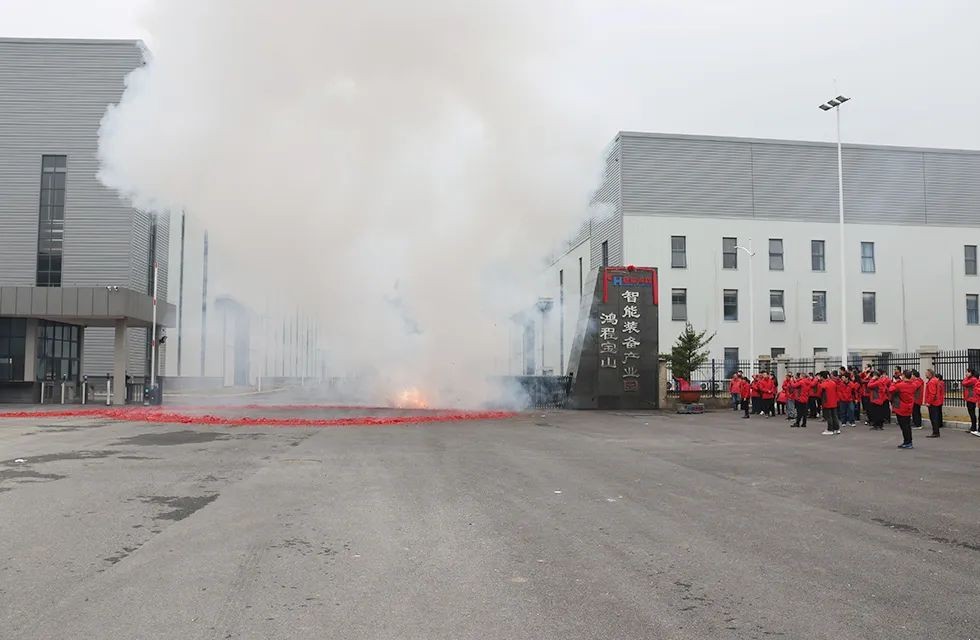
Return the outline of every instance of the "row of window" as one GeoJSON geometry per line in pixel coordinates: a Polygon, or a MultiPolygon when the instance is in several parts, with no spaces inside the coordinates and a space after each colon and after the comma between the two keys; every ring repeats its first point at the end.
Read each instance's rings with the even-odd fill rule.
{"type": "MultiPolygon", "coordinates": [[[[738,269],[738,245],[737,238],[725,236],[722,240],[722,268],[727,269],[738,269]]],[[[687,268],[686,243],[686,236],[671,236],[671,268],[687,268]]],[[[783,238],[770,238],[768,242],[769,270],[780,271],[784,270],[784,257],[783,238]]],[[[826,249],[824,240],[811,240],[811,270],[821,272],[826,270],[826,249]]],[[[861,242],[860,264],[862,273],[872,273],[876,271],[874,242],[861,242]]],[[[964,245],[964,269],[966,275],[977,275],[977,245],[964,245]]]]}
{"type": "MultiPolygon", "coordinates": [[[[672,288],[671,293],[672,312],[671,319],[675,321],[687,321],[687,288],[672,288]]],[[[784,290],[769,290],[770,322],[786,322],[784,290]]],[[[726,288],[723,292],[723,318],[727,321],[737,321],[739,312],[739,290],[726,288]]],[[[812,322],[827,322],[827,291],[812,291],[812,322]]],[[[864,323],[876,323],[876,292],[862,292],[862,315],[864,323]]],[[[968,325],[980,325],[980,296],[976,294],[966,294],[966,319],[968,325]]]]}

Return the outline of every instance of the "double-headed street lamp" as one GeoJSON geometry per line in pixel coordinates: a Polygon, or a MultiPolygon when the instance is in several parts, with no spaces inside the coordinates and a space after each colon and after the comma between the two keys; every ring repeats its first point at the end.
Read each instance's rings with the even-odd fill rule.
{"type": "Polygon", "coordinates": [[[749,375],[750,379],[754,373],[756,357],[754,343],[755,336],[754,329],[754,299],[753,276],[753,258],[756,254],[752,248],[752,237],[748,238],[748,247],[736,245],[736,250],[743,250],[749,257],[749,327],[750,335],[749,348],[750,354],[749,375]]]}
{"type": "Polygon", "coordinates": [[[842,151],[840,129],[840,106],[851,98],[839,95],[818,106],[821,110],[826,111],[834,110],[836,114],[839,202],[839,240],[841,292],[840,301],[842,317],[842,346],[841,365],[846,367],[848,363],[848,348],[847,341],[846,286],[845,234],[843,180],[842,151]]]}

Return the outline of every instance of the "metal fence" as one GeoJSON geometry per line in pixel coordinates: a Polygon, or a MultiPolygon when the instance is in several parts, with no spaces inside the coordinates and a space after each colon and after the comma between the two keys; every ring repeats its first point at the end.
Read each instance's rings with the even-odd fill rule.
{"type": "MultiPolygon", "coordinates": [[[[690,388],[701,390],[703,394],[713,397],[725,397],[730,396],[730,381],[735,372],[741,371],[747,375],[751,367],[751,362],[747,360],[721,360],[711,359],[692,372],[688,381],[690,388]]],[[[675,395],[679,394],[681,386],[673,375],[668,361],[667,368],[668,377],[667,384],[668,395],[675,395]]],[[[755,372],[775,370],[775,364],[768,360],[755,363],[755,372]]]]}
{"type": "Polygon", "coordinates": [[[933,370],[943,378],[946,390],[945,404],[950,406],[965,407],[962,391],[961,382],[965,376],[967,367],[980,371],[980,349],[969,349],[967,350],[941,351],[933,358],[933,370]]]}
{"type": "MultiPolygon", "coordinates": [[[[919,370],[920,358],[918,353],[912,352],[908,353],[884,353],[871,359],[874,368],[882,370],[890,374],[897,368],[903,371],[908,370],[919,370]]],[[[924,372],[919,373],[924,375],[924,372]]]]}
{"type": "Polygon", "coordinates": [[[801,359],[791,359],[785,362],[788,371],[794,373],[816,373],[816,363],[814,359],[809,359],[803,358],[801,359]]]}
{"type": "Polygon", "coordinates": [[[571,390],[572,376],[513,376],[506,378],[506,383],[517,386],[517,392],[526,397],[527,406],[535,408],[563,408],[566,404],[571,390]]]}

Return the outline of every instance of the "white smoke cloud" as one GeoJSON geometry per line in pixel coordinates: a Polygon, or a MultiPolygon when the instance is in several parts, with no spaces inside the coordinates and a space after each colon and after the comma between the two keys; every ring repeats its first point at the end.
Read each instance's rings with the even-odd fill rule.
{"type": "Polygon", "coordinates": [[[383,378],[382,394],[403,386],[420,386],[442,404],[477,404],[487,396],[486,377],[501,370],[510,315],[534,302],[543,257],[584,218],[589,195],[596,183],[601,149],[614,132],[600,124],[581,99],[570,101],[568,55],[587,28],[587,14],[560,0],[469,2],[427,0],[350,3],[337,0],[168,0],[158,2],[145,21],[151,50],[146,66],[130,74],[123,99],[104,118],[100,147],[101,179],[146,210],[185,209],[204,221],[226,259],[221,278],[236,295],[260,310],[270,300],[317,314],[333,371],[346,376],[371,371],[383,378]]]}

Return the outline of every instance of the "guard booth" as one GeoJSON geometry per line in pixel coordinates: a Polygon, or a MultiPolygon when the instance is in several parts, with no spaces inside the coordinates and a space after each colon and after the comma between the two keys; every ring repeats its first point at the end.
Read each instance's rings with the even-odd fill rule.
{"type": "Polygon", "coordinates": [[[659,406],[659,294],[657,268],[631,266],[601,267],[591,272],[585,288],[593,293],[583,296],[569,364],[569,374],[573,377],[568,407],[583,409],[653,409],[659,406]]]}
{"type": "MultiPolygon", "coordinates": [[[[127,364],[128,346],[127,331],[130,327],[151,329],[153,322],[153,305],[152,296],[121,287],[0,287],[0,402],[30,403],[45,402],[81,402],[83,371],[86,354],[86,330],[96,327],[113,328],[112,369],[107,373],[112,379],[112,404],[125,404],[128,395],[127,364]]],[[[157,334],[165,327],[173,326],[174,305],[160,302],[157,309],[157,334]]]]}

